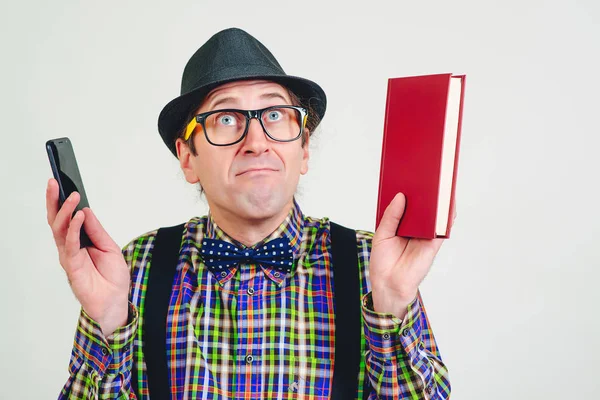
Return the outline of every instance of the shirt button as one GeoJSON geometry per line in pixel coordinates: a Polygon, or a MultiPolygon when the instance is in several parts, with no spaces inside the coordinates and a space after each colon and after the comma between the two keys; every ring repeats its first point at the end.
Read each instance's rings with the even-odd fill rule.
{"type": "Polygon", "coordinates": [[[292,392],[296,392],[298,389],[298,383],[294,381],[294,383],[293,381],[291,385],[290,383],[289,390],[292,392]]]}
{"type": "Polygon", "coordinates": [[[408,337],[410,334],[409,329],[406,329],[402,332],[403,336],[408,337]]]}
{"type": "Polygon", "coordinates": [[[390,334],[388,333],[384,333],[383,335],[383,339],[385,340],[389,340],[390,338],[390,334]]]}
{"type": "Polygon", "coordinates": [[[247,364],[251,364],[253,361],[253,356],[249,354],[245,358],[245,360],[247,364]]]}
{"type": "Polygon", "coordinates": [[[279,278],[280,277],[280,273],[279,272],[275,272],[274,275],[274,277],[279,278]]]}
{"type": "Polygon", "coordinates": [[[250,288],[247,289],[247,293],[250,295],[253,295],[254,293],[254,289],[250,287],[250,288]]]}
{"type": "Polygon", "coordinates": [[[227,274],[224,270],[222,273],[221,271],[221,277],[223,277],[227,276],[227,274]]]}
{"type": "Polygon", "coordinates": [[[130,346],[129,345],[125,345],[123,348],[123,351],[126,351],[124,352],[128,351],[130,346]]]}
{"type": "Polygon", "coordinates": [[[106,356],[108,354],[108,350],[106,348],[102,347],[101,351],[104,356],[106,356]]]}

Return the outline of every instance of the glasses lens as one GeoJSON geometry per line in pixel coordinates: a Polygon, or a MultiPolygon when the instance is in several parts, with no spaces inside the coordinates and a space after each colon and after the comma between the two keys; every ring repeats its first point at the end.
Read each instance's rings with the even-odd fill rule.
{"type": "Polygon", "coordinates": [[[225,110],[208,115],[205,119],[204,124],[206,129],[206,133],[211,142],[215,144],[222,145],[230,144],[235,142],[242,136],[245,129],[246,119],[244,115],[238,112],[225,110]]]}
{"type": "Polygon", "coordinates": [[[297,109],[282,107],[272,107],[265,110],[262,115],[262,122],[265,129],[274,139],[285,141],[297,138],[300,133],[301,123],[301,113],[297,109]]]}

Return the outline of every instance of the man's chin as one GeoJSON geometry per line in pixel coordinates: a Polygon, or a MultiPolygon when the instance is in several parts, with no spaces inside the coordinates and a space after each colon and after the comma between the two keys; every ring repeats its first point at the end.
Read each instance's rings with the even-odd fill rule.
{"type": "Polygon", "coordinates": [[[291,199],[287,199],[284,194],[272,187],[256,189],[242,193],[236,198],[235,204],[248,218],[257,219],[269,218],[278,214],[282,213],[284,208],[286,208],[291,199]]]}

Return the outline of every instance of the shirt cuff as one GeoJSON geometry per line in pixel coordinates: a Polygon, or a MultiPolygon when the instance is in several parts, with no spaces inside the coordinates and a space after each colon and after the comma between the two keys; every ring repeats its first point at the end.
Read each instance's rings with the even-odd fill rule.
{"type": "Polygon", "coordinates": [[[374,311],[371,291],[362,298],[362,311],[366,329],[365,333],[372,355],[381,360],[389,360],[397,356],[399,351],[404,350],[410,357],[410,352],[418,351],[417,346],[421,333],[420,313],[421,307],[418,295],[407,307],[407,313],[404,319],[402,320],[390,313],[382,313],[374,311]]]}
{"type": "Polygon", "coordinates": [[[105,373],[112,374],[122,373],[126,370],[131,368],[132,358],[132,345],[138,325],[139,315],[136,307],[131,303],[129,303],[129,313],[128,320],[126,325],[115,330],[112,334],[107,337],[103,335],[100,325],[94,320],[82,309],[80,315],[74,343],[74,355],[80,362],[76,364],[86,363],[101,378],[105,373]]]}

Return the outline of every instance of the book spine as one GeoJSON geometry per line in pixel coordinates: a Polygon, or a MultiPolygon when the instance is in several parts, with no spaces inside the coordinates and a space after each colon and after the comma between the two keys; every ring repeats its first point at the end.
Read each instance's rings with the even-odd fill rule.
{"type": "Polygon", "coordinates": [[[386,147],[387,140],[386,139],[388,129],[388,122],[390,110],[390,95],[392,83],[392,79],[388,79],[387,93],[386,98],[386,104],[384,120],[384,125],[383,129],[384,133],[383,138],[383,144],[380,163],[379,186],[376,217],[376,230],[385,210],[382,204],[382,200],[381,196],[383,192],[383,183],[385,159],[387,150],[386,147]]]}

